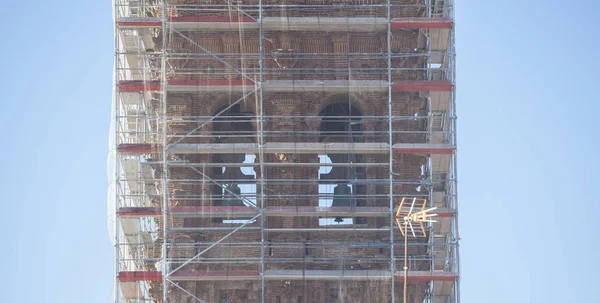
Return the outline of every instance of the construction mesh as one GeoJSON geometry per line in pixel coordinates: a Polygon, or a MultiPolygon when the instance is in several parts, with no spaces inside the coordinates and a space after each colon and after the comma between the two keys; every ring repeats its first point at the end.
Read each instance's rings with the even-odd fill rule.
{"type": "Polygon", "coordinates": [[[115,36],[115,88],[108,163],[109,232],[116,245],[116,302],[308,302],[429,302],[458,303],[455,203],[455,143],[453,17],[452,1],[386,0],[313,0],[265,1],[182,0],[178,1],[118,0],[114,2],[115,36]],[[423,233],[405,239],[395,222],[396,209],[403,198],[419,199],[429,207],[438,207],[439,222],[425,224],[423,233]]]}

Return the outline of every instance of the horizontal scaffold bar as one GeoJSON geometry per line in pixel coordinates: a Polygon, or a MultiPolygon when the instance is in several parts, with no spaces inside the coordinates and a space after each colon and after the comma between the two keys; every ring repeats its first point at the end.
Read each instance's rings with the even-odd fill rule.
{"type": "MultiPolygon", "coordinates": [[[[386,143],[325,143],[271,142],[263,144],[263,153],[283,153],[306,154],[346,154],[350,153],[355,154],[387,154],[390,146],[386,143]]],[[[176,144],[167,149],[174,154],[212,154],[225,153],[248,154],[254,154],[259,152],[259,146],[255,143],[217,143],[213,144],[176,144]]],[[[450,154],[454,153],[455,149],[452,145],[445,144],[407,143],[393,144],[392,149],[394,153],[413,154],[450,154]]],[[[154,144],[119,144],[118,151],[122,153],[140,154],[159,153],[163,152],[162,145],[154,144]]]]}
{"type": "MultiPolygon", "coordinates": [[[[379,280],[390,279],[391,276],[390,271],[380,270],[266,270],[263,277],[267,280],[379,280]]],[[[221,281],[225,280],[232,281],[256,280],[260,279],[260,271],[256,270],[233,270],[185,271],[181,270],[175,272],[167,277],[173,281],[221,281]]],[[[408,281],[454,281],[457,277],[456,273],[443,271],[408,271],[407,278],[408,281]]],[[[151,271],[141,272],[137,272],[120,272],[118,277],[121,282],[136,281],[156,281],[163,277],[159,271],[151,271]]],[[[395,280],[404,280],[402,271],[395,274],[395,280]]]]}
{"type": "Polygon", "coordinates": [[[429,81],[425,80],[404,80],[402,81],[393,81],[392,88],[392,92],[407,92],[411,91],[434,92],[448,92],[453,90],[453,86],[450,81],[440,80],[433,80],[429,81]]]}
{"type": "MultiPolygon", "coordinates": [[[[262,85],[262,91],[267,92],[338,92],[361,91],[372,91],[387,92],[389,86],[387,81],[379,80],[266,80],[262,85]]],[[[249,80],[177,80],[173,79],[168,81],[166,89],[169,92],[186,92],[190,93],[205,92],[224,92],[249,90],[254,87],[255,83],[249,80]]],[[[448,92],[452,91],[454,86],[451,81],[441,80],[397,80],[391,82],[392,92],[448,92]]],[[[121,80],[118,85],[120,92],[160,91],[162,87],[160,81],[126,80],[121,80]]]]}
{"type": "MultiPolygon", "coordinates": [[[[261,165],[260,163],[207,163],[203,162],[199,163],[195,163],[179,161],[168,161],[167,165],[171,167],[246,167],[257,167],[261,165]]],[[[268,167],[320,167],[324,165],[321,163],[309,162],[262,162],[263,166],[268,167]]],[[[327,163],[327,167],[389,167],[389,162],[367,163],[354,162],[352,163],[327,163]]],[[[144,162],[145,165],[162,165],[162,162],[157,161],[155,162],[144,162]]]]}
{"type": "Polygon", "coordinates": [[[453,26],[453,22],[451,18],[430,17],[401,17],[397,18],[391,18],[391,29],[406,29],[410,28],[417,29],[449,29],[453,26]]]}
{"type": "MultiPolygon", "coordinates": [[[[305,217],[316,216],[326,217],[341,216],[385,217],[390,215],[390,210],[386,207],[339,207],[287,206],[274,206],[264,208],[264,215],[274,217],[281,216],[285,217],[294,216],[301,216],[305,217]]],[[[257,215],[257,211],[254,208],[242,206],[174,206],[169,209],[169,214],[176,217],[221,216],[233,218],[240,218],[257,215]]],[[[158,216],[162,215],[161,208],[157,207],[123,207],[118,210],[118,215],[122,217],[131,217],[158,216]]],[[[450,209],[438,209],[431,211],[439,217],[452,217],[455,213],[450,209]]]]}
{"type": "MultiPolygon", "coordinates": [[[[388,25],[388,19],[384,17],[341,17],[319,16],[303,16],[301,17],[263,17],[262,22],[263,30],[296,30],[300,31],[307,30],[330,31],[371,31],[386,30],[388,25]]],[[[211,16],[173,16],[168,19],[170,28],[181,30],[219,30],[226,31],[259,30],[259,23],[252,18],[248,17],[225,16],[221,17],[211,16]]],[[[452,27],[453,21],[449,18],[407,17],[392,18],[389,23],[392,29],[448,29],[452,27]]],[[[162,26],[162,20],[158,18],[125,17],[117,20],[117,25],[121,28],[154,28],[162,26]]]]}

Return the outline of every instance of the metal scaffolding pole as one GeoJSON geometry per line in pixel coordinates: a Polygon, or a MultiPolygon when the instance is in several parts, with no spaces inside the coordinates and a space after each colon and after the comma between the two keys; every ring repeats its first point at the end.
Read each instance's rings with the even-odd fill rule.
{"type": "MultiPolygon", "coordinates": [[[[391,283],[391,303],[395,303],[395,271],[396,273],[394,242],[394,195],[393,196],[394,188],[393,180],[394,176],[393,165],[393,159],[394,155],[393,150],[393,115],[392,76],[392,55],[391,41],[392,37],[391,18],[391,1],[387,0],[387,40],[387,73],[388,89],[387,93],[388,99],[388,130],[389,142],[388,140],[389,151],[388,160],[389,164],[388,168],[389,188],[389,226],[390,248],[390,261],[391,283]]],[[[404,280],[402,284],[406,284],[406,280],[404,280]]]]}
{"type": "MultiPolygon", "coordinates": [[[[261,212],[263,214],[266,206],[264,197],[265,193],[265,181],[266,175],[264,163],[264,139],[263,132],[264,134],[263,105],[263,93],[262,86],[264,81],[263,76],[263,62],[264,58],[263,35],[263,5],[262,0],[259,0],[259,21],[258,19],[259,27],[259,79],[257,88],[259,97],[258,107],[259,119],[258,144],[259,144],[259,159],[261,179],[260,180],[260,206],[261,212]]],[[[261,226],[260,267],[260,275],[261,293],[260,297],[261,303],[265,303],[265,262],[264,258],[265,254],[265,222],[267,219],[264,215],[261,219],[261,226]]]]}
{"type": "Polygon", "coordinates": [[[161,0],[162,8],[162,39],[161,62],[161,82],[162,92],[161,96],[162,106],[162,162],[162,194],[163,198],[162,215],[163,230],[162,253],[162,303],[168,303],[168,282],[167,280],[169,267],[168,256],[168,220],[169,198],[168,175],[169,171],[167,155],[168,145],[169,141],[167,136],[168,124],[168,103],[167,88],[168,84],[167,77],[167,63],[168,21],[168,17],[167,0],[161,0]]]}
{"type": "MultiPolygon", "coordinates": [[[[458,168],[457,153],[452,154],[451,177],[454,181],[452,185],[452,191],[450,194],[454,201],[453,206],[455,213],[453,223],[453,239],[450,240],[455,243],[451,248],[454,252],[455,266],[452,270],[457,273],[454,285],[454,303],[460,303],[460,281],[461,275],[460,270],[460,247],[459,243],[460,239],[458,220],[458,168]]],[[[456,25],[453,23],[450,33],[449,55],[451,64],[450,69],[455,77],[456,69],[455,65],[456,59],[455,41],[456,25]]],[[[451,116],[456,118],[457,112],[456,107],[456,83],[454,88],[451,94],[451,116]]],[[[456,132],[457,128],[457,122],[455,118],[451,119],[451,130],[452,142],[454,146],[457,146],[457,136],[456,132]]],[[[455,20],[454,4],[455,0],[450,0],[450,19],[455,20]]],[[[452,80],[455,84],[456,82],[454,78],[452,80]]]]}
{"type": "MultiPolygon", "coordinates": [[[[114,192],[107,195],[113,195],[114,201],[114,205],[113,242],[114,240],[113,246],[115,257],[113,264],[115,276],[120,270],[120,263],[119,228],[120,219],[117,216],[119,205],[119,195],[117,189],[117,183],[119,179],[118,172],[120,158],[120,154],[116,147],[119,145],[119,137],[116,135],[118,126],[119,106],[120,103],[118,89],[118,83],[120,79],[118,73],[119,57],[118,53],[119,47],[119,30],[118,25],[114,25],[114,60],[113,83],[113,98],[112,102],[114,102],[112,110],[114,114],[111,118],[111,123],[115,134],[113,139],[114,151],[109,150],[109,153],[113,153],[114,152],[113,174],[109,191],[112,184],[114,192]]],[[[113,284],[113,302],[118,303],[121,301],[120,294],[120,285],[119,280],[115,277],[113,284]]],[[[113,3],[113,11],[118,13],[118,0],[113,3]]]]}

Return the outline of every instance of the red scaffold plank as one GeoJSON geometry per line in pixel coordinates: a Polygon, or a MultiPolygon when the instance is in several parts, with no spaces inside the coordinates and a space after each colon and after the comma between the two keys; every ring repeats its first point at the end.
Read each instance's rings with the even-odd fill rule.
{"type": "Polygon", "coordinates": [[[153,217],[158,216],[162,214],[161,209],[162,208],[156,207],[121,207],[117,213],[120,217],[153,217]]]}
{"type": "Polygon", "coordinates": [[[440,217],[445,218],[453,217],[455,216],[455,212],[436,212],[435,210],[431,212],[437,215],[436,217],[440,217]]]}
{"type": "Polygon", "coordinates": [[[143,91],[159,91],[161,88],[160,81],[153,81],[133,80],[120,80],[118,86],[120,91],[126,92],[143,91]]]}
{"type": "Polygon", "coordinates": [[[147,281],[162,281],[162,273],[157,271],[128,271],[126,272],[118,272],[118,278],[120,282],[126,282],[147,281]]]}
{"type": "Polygon", "coordinates": [[[162,145],[154,144],[120,144],[117,149],[118,151],[122,153],[143,154],[158,153],[162,152],[162,145]]]}
{"type": "Polygon", "coordinates": [[[162,22],[160,21],[117,21],[117,25],[121,27],[160,27],[162,26],[162,22]]]}
{"type": "Polygon", "coordinates": [[[393,152],[397,154],[453,154],[455,150],[455,148],[449,147],[447,148],[393,148],[393,152]]]}
{"type": "Polygon", "coordinates": [[[179,22],[184,23],[182,22],[191,23],[238,23],[257,22],[250,17],[244,16],[240,17],[232,16],[220,16],[222,17],[214,16],[177,16],[169,18],[170,22],[178,23],[179,22]]]}
{"type": "Polygon", "coordinates": [[[392,18],[391,23],[392,29],[406,29],[410,28],[413,29],[418,28],[441,29],[447,29],[451,28],[453,23],[452,19],[448,18],[439,18],[417,17],[405,17],[401,18],[392,18]]]}
{"type": "Polygon", "coordinates": [[[440,80],[442,81],[417,80],[398,80],[392,82],[392,91],[395,92],[423,91],[435,92],[436,91],[453,91],[453,84],[449,81],[440,80]]]}
{"type": "MultiPolygon", "coordinates": [[[[455,273],[439,271],[434,271],[430,272],[426,271],[409,271],[407,277],[407,281],[454,281],[457,276],[455,273]]],[[[395,280],[402,281],[405,279],[402,273],[395,275],[395,280]]]]}

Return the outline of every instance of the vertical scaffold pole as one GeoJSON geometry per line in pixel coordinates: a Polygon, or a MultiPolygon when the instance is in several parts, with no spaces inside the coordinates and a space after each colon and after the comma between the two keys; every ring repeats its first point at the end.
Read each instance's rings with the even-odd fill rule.
{"type": "Polygon", "coordinates": [[[389,164],[389,205],[390,255],[391,294],[391,303],[395,303],[395,262],[394,241],[394,217],[393,178],[393,144],[392,97],[392,71],[391,48],[391,41],[392,37],[391,30],[391,2],[388,0],[387,3],[387,63],[388,97],[388,139],[389,151],[388,149],[389,156],[388,160],[389,164]]]}
{"type": "MultiPolygon", "coordinates": [[[[459,242],[460,238],[458,224],[458,182],[457,151],[452,156],[452,177],[454,181],[451,194],[454,201],[453,205],[455,213],[454,220],[453,236],[455,244],[454,248],[455,251],[454,256],[456,259],[456,269],[452,269],[457,273],[454,287],[455,303],[460,303],[460,271],[459,242]]],[[[453,85],[451,106],[452,126],[452,144],[457,147],[457,135],[456,102],[456,83],[455,79],[456,75],[455,33],[455,20],[454,7],[455,1],[451,0],[449,4],[448,15],[452,20],[452,24],[450,36],[450,42],[449,46],[450,50],[449,59],[451,66],[451,71],[452,76],[451,80],[453,85]]]]}
{"type": "MultiPolygon", "coordinates": [[[[430,154],[426,157],[426,161],[423,172],[427,174],[427,184],[424,185],[427,191],[429,207],[433,207],[434,196],[433,185],[433,162],[432,155],[430,154]]],[[[431,143],[434,135],[433,133],[433,129],[434,116],[432,110],[432,93],[427,91],[427,129],[426,142],[431,143]]],[[[430,64],[431,44],[431,31],[426,29],[421,31],[423,31],[426,41],[425,45],[428,56],[426,58],[427,62],[426,63],[427,80],[432,81],[432,69],[430,64]]],[[[435,269],[435,254],[434,250],[435,246],[435,236],[430,231],[428,242],[431,248],[431,257],[429,261],[429,265],[431,269],[435,269]]],[[[425,5],[427,19],[433,17],[432,11],[436,10],[437,3],[433,1],[429,1],[425,5]]],[[[437,282],[432,281],[429,284],[429,291],[432,295],[437,282]]],[[[431,295],[427,297],[427,301],[431,303],[431,295]]]]}
{"type": "MultiPolygon", "coordinates": [[[[118,84],[119,78],[118,73],[119,45],[118,34],[119,30],[117,22],[119,6],[119,1],[115,1],[113,6],[114,32],[114,53],[115,51],[114,64],[113,81],[114,115],[111,117],[113,125],[114,144],[114,170],[111,182],[113,187],[114,193],[111,194],[114,196],[114,225],[113,223],[115,257],[114,264],[114,271],[115,277],[113,287],[114,287],[113,294],[115,303],[120,302],[119,293],[119,288],[120,286],[118,278],[116,276],[119,272],[119,261],[120,257],[119,248],[120,250],[118,233],[119,227],[119,218],[116,217],[119,202],[117,186],[118,178],[118,166],[120,154],[118,150],[118,126],[117,126],[119,111],[118,84]]],[[[111,149],[108,153],[113,153],[111,149]]]]}
{"type": "Polygon", "coordinates": [[[167,153],[168,149],[167,130],[168,125],[167,114],[167,60],[166,56],[167,42],[168,17],[167,0],[162,0],[162,44],[161,63],[162,113],[162,155],[163,185],[162,190],[163,202],[162,207],[163,229],[162,265],[162,281],[163,299],[162,303],[168,303],[168,287],[167,281],[168,269],[167,246],[168,226],[167,221],[168,199],[168,174],[167,153]]]}
{"type": "MultiPolygon", "coordinates": [[[[264,129],[263,104],[263,93],[262,88],[263,80],[263,59],[264,61],[263,52],[263,13],[262,0],[259,0],[259,79],[256,90],[259,96],[259,135],[258,137],[259,141],[259,150],[260,180],[260,209],[261,213],[264,213],[265,207],[265,201],[264,197],[265,193],[265,180],[264,157],[264,152],[263,148],[264,144],[264,138],[263,133],[264,129]]],[[[265,303],[265,276],[264,278],[265,266],[264,254],[265,252],[265,232],[264,232],[266,216],[260,216],[261,224],[261,243],[260,250],[261,254],[260,258],[261,266],[260,278],[261,288],[261,303],[265,303]]]]}

